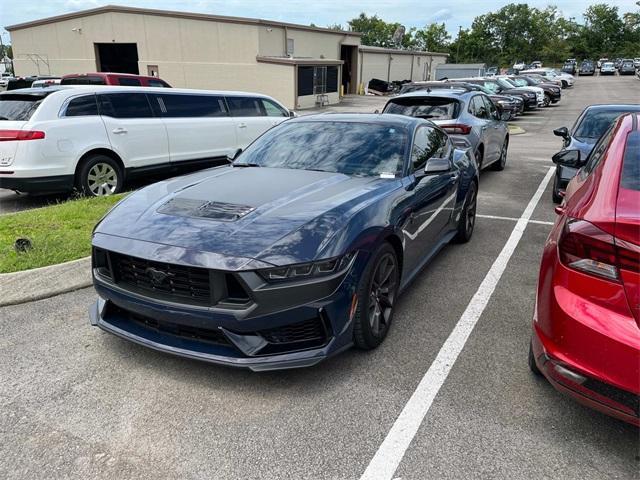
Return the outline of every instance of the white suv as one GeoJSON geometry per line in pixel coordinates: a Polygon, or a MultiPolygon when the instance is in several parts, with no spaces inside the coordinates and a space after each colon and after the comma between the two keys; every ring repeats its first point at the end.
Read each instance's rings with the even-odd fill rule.
{"type": "Polygon", "coordinates": [[[0,187],[23,192],[56,192],[77,189],[87,195],[99,196],[113,194],[122,190],[125,180],[158,171],[182,171],[219,165],[242,150],[265,131],[294,115],[277,101],[264,95],[251,93],[141,87],[77,86],[71,87],[56,86],[47,88],[33,88],[0,93],[0,187]]]}

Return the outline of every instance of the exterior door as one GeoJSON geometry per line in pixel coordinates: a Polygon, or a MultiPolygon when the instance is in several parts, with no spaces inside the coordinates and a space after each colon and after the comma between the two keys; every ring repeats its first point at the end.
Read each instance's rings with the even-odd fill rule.
{"type": "Polygon", "coordinates": [[[507,123],[500,120],[500,115],[495,105],[488,96],[482,95],[483,101],[489,113],[489,119],[488,138],[494,152],[492,160],[497,161],[499,160],[501,154],[502,148],[507,132],[507,123]]]}
{"type": "Polygon", "coordinates": [[[477,95],[472,98],[472,113],[476,119],[476,123],[480,140],[484,147],[484,153],[483,164],[487,165],[495,160],[497,148],[492,140],[492,120],[490,116],[490,112],[481,95],[477,95]]]}
{"type": "Polygon", "coordinates": [[[409,220],[403,231],[406,243],[405,248],[409,269],[419,266],[424,259],[440,240],[450,219],[455,201],[458,178],[457,173],[452,170],[419,178],[429,158],[448,158],[452,161],[453,148],[447,136],[438,129],[431,127],[421,127],[416,131],[411,158],[411,170],[410,176],[413,186],[409,220]]]}
{"type": "Polygon", "coordinates": [[[107,93],[98,95],[100,112],[105,125],[110,142],[114,150],[121,158],[127,168],[136,168],[169,163],[170,159],[167,131],[161,118],[153,115],[147,96],[143,93],[124,92],[122,93],[107,93]]]}
{"type": "Polygon", "coordinates": [[[168,134],[170,155],[171,162],[223,158],[235,152],[237,143],[235,120],[229,117],[223,97],[218,95],[172,93],[168,92],[159,94],[150,94],[149,98],[153,107],[163,119],[168,134]]]}

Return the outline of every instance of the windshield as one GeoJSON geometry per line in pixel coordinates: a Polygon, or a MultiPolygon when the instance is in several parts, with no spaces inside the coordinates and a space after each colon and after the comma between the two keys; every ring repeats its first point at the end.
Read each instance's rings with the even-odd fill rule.
{"type": "Polygon", "coordinates": [[[410,97],[408,98],[400,98],[390,101],[385,108],[383,113],[388,113],[404,115],[435,120],[449,120],[457,117],[459,112],[459,102],[453,98],[433,97],[428,97],[424,98],[416,97],[410,97]]]}
{"type": "Polygon", "coordinates": [[[286,122],[270,130],[248,147],[234,164],[235,166],[252,165],[263,167],[311,170],[339,173],[356,176],[375,176],[383,174],[396,174],[401,173],[409,136],[406,129],[388,125],[333,121],[304,121],[302,122],[286,122]]]}
{"type": "Polygon", "coordinates": [[[574,136],[579,139],[596,139],[600,137],[620,114],[626,113],[624,110],[610,110],[606,111],[599,111],[587,112],[580,124],[575,131],[574,136]]]}
{"type": "Polygon", "coordinates": [[[505,89],[510,89],[516,87],[516,85],[511,83],[511,82],[506,79],[502,78],[501,78],[497,80],[497,81],[500,86],[501,87],[505,89]]]}
{"type": "Polygon", "coordinates": [[[518,86],[528,86],[528,82],[526,80],[522,79],[512,79],[514,80],[510,80],[518,86]]]}
{"type": "Polygon", "coordinates": [[[23,121],[29,120],[44,98],[42,95],[33,95],[5,94],[0,96],[0,120],[23,121]]]}

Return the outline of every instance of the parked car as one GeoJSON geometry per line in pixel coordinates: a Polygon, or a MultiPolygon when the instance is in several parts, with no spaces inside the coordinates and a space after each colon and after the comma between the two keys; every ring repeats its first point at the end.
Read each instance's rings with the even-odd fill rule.
{"type": "Polygon", "coordinates": [[[523,75],[538,74],[550,80],[554,80],[557,79],[561,81],[562,88],[566,88],[574,86],[575,78],[573,75],[558,71],[554,69],[548,68],[544,67],[546,68],[526,70],[519,73],[523,75]]]}
{"type": "Polygon", "coordinates": [[[123,338],[160,351],[219,364],[262,370],[311,366],[352,346],[369,350],[382,343],[390,329],[398,295],[446,243],[454,239],[463,242],[470,240],[475,223],[478,174],[471,151],[456,148],[445,132],[427,120],[397,115],[336,114],[299,117],[272,129],[249,146],[232,165],[169,180],[138,190],[119,203],[96,227],[93,236],[93,280],[99,298],[89,311],[91,324],[123,338]]]}
{"type": "Polygon", "coordinates": [[[42,80],[54,80],[60,77],[48,76],[29,76],[27,77],[16,77],[9,80],[7,86],[6,90],[8,91],[27,88],[30,88],[34,82],[42,80]]]}
{"type": "Polygon", "coordinates": [[[520,75],[518,76],[509,76],[508,78],[519,87],[527,86],[538,87],[544,91],[544,99],[543,106],[548,106],[557,103],[561,100],[561,87],[551,83],[546,83],[532,77],[524,75],[520,75]]]}
{"type": "Polygon", "coordinates": [[[525,69],[526,64],[522,61],[516,61],[512,67],[514,71],[518,72],[524,69],[525,69]]]}
{"type": "Polygon", "coordinates": [[[608,58],[604,57],[602,58],[600,58],[597,62],[597,67],[599,70],[602,66],[602,64],[608,61],[608,58]]]}
{"type": "Polygon", "coordinates": [[[614,63],[612,62],[604,62],[601,67],[600,71],[600,75],[615,75],[617,71],[617,70],[614,63]]]}
{"type": "Polygon", "coordinates": [[[640,69],[640,57],[638,58],[634,58],[633,62],[636,69],[640,69]]]}
{"type": "Polygon", "coordinates": [[[530,63],[531,67],[532,68],[542,68],[543,66],[542,62],[537,60],[530,63]]]}
{"type": "Polygon", "coordinates": [[[486,71],[486,75],[489,76],[493,76],[499,74],[500,71],[498,67],[494,66],[493,67],[489,67],[486,71]]]}
{"type": "Polygon", "coordinates": [[[482,93],[460,89],[454,90],[418,91],[391,98],[384,107],[383,113],[396,114],[427,119],[431,121],[447,132],[455,143],[463,147],[472,149],[476,158],[479,168],[490,167],[495,170],[503,170],[506,164],[509,141],[508,126],[500,117],[497,109],[488,96],[482,93]]]}
{"type": "Polygon", "coordinates": [[[23,192],[47,192],[68,191],[76,188],[86,195],[100,196],[120,192],[128,179],[148,175],[153,172],[169,172],[208,167],[226,162],[227,156],[242,150],[265,131],[287,119],[291,114],[285,107],[270,97],[251,93],[139,87],[52,86],[47,88],[28,89],[0,94],[0,187],[23,192]]]}
{"type": "Polygon", "coordinates": [[[498,84],[504,89],[515,88],[523,91],[527,91],[535,93],[538,106],[548,106],[548,104],[545,104],[545,93],[543,89],[537,86],[522,86],[515,83],[510,77],[505,75],[496,77],[498,84]]]}
{"type": "Polygon", "coordinates": [[[487,89],[493,93],[493,94],[515,96],[521,98],[524,104],[524,108],[526,111],[536,109],[538,105],[538,101],[536,93],[533,91],[526,91],[520,88],[515,88],[511,86],[506,86],[495,77],[488,77],[486,78],[471,78],[457,79],[457,81],[478,85],[487,89]]]}
{"type": "Polygon", "coordinates": [[[622,59],[620,58],[616,58],[613,63],[616,69],[617,70],[618,70],[622,62],[622,59]]]}
{"type": "Polygon", "coordinates": [[[61,81],[61,78],[49,78],[47,79],[40,79],[36,80],[31,84],[31,88],[39,88],[46,87],[54,85],[59,85],[61,81]]]}
{"type": "Polygon", "coordinates": [[[636,69],[632,60],[625,60],[623,61],[622,61],[618,70],[620,76],[621,75],[633,75],[636,73],[636,69]]]}
{"type": "Polygon", "coordinates": [[[69,74],[62,77],[61,85],[92,85],[133,86],[158,87],[170,88],[171,86],[163,80],[157,77],[120,73],[102,72],[92,73],[69,74]]]}
{"type": "Polygon", "coordinates": [[[569,184],[563,205],[556,208],[558,217],[544,247],[540,270],[533,321],[533,332],[529,358],[530,368],[537,374],[543,374],[554,387],[586,405],[635,425],[640,426],[640,242],[640,114],[623,115],[602,136],[586,160],[578,150],[560,152],[556,162],[581,170],[569,184]]]}
{"type": "Polygon", "coordinates": [[[568,74],[575,75],[577,72],[576,68],[576,64],[571,62],[566,62],[563,66],[561,70],[563,72],[568,74]]]}
{"type": "Polygon", "coordinates": [[[585,60],[581,63],[578,74],[580,76],[587,75],[591,75],[591,76],[595,75],[595,67],[594,63],[590,60],[585,60]]]}
{"type": "Polygon", "coordinates": [[[481,91],[487,95],[497,107],[501,114],[501,120],[508,121],[520,114],[524,111],[524,103],[521,98],[511,96],[494,94],[489,90],[479,85],[451,80],[446,81],[439,81],[413,82],[404,85],[400,92],[401,94],[418,91],[441,89],[462,89],[468,91],[481,91]]]}
{"type": "MultiPolygon", "coordinates": [[[[640,112],[640,104],[611,104],[607,105],[592,105],[585,108],[579,116],[570,131],[565,127],[558,128],[553,131],[555,135],[563,138],[563,150],[576,150],[580,151],[582,158],[586,159],[592,151],[593,147],[600,137],[620,115],[630,112],[640,112]]],[[[560,203],[567,185],[577,172],[577,168],[558,163],[556,170],[552,193],[554,203],[560,203]]]]}

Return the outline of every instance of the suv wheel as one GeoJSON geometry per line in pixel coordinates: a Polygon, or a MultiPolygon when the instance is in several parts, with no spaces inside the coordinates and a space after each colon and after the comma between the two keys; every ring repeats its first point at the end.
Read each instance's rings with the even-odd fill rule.
{"type": "Polygon", "coordinates": [[[106,155],[96,154],[87,158],[82,165],[78,173],[77,184],[78,189],[86,196],[106,196],[121,192],[123,188],[124,176],[120,165],[114,160],[106,155]]]}
{"type": "Polygon", "coordinates": [[[400,278],[399,266],[395,251],[391,245],[385,241],[372,256],[362,276],[357,292],[358,303],[354,319],[354,343],[359,349],[369,350],[378,346],[385,338],[389,330],[392,321],[400,278]]]}
{"type": "Polygon", "coordinates": [[[475,225],[477,201],[477,186],[473,180],[469,187],[458,224],[457,233],[454,240],[458,243],[466,243],[471,239],[475,225]]]}
{"type": "Polygon", "coordinates": [[[501,171],[505,169],[507,159],[508,147],[508,141],[509,140],[505,139],[501,151],[499,160],[495,162],[491,165],[491,169],[497,171],[501,171]]]}

